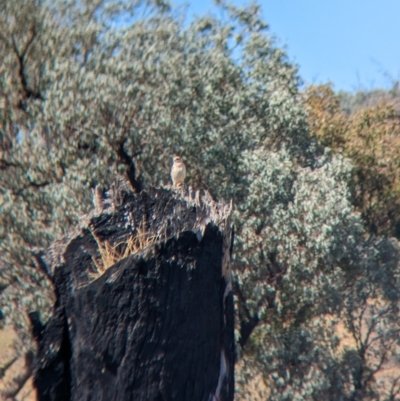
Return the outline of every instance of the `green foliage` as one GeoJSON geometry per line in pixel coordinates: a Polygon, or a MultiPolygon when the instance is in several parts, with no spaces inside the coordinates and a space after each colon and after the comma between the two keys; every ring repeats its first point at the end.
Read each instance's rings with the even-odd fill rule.
{"type": "MultiPolygon", "coordinates": [[[[32,262],[30,250],[45,246],[78,223],[81,214],[91,210],[91,189],[97,184],[106,186],[118,172],[126,172],[135,187],[168,183],[171,154],[183,154],[192,187],[208,187],[216,197],[233,198],[236,206],[235,290],[238,315],[238,337],[241,359],[236,386],[240,399],[255,399],[255,391],[249,384],[254,376],[266,384],[258,393],[272,400],[331,399],[333,393],[336,400],[365,399],[367,393],[376,396],[374,361],[365,352],[366,348],[386,360],[394,349],[393,340],[398,334],[397,302],[398,274],[397,242],[376,238],[369,239],[360,214],[352,207],[349,186],[353,168],[348,160],[319,146],[309,131],[309,120],[296,68],[271,38],[255,4],[243,9],[219,2],[220,17],[203,16],[188,26],[162,2],[89,1],[60,1],[19,0],[0,4],[0,95],[5,106],[1,109],[0,208],[0,284],[3,288],[0,305],[7,318],[27,334],[26,310],[39,309],[45,318],[51,307],[51,288],[32,262]],[[340,351],[337,324],[341,319],[355,341],[350,350],[340,351]],[[364,327],[381,338],[371,344],[364,327]],[[247,339],[244,327],[250,327],[247,339]]],[[[28,334],[23,340],[30,346],[28,334]]]]}

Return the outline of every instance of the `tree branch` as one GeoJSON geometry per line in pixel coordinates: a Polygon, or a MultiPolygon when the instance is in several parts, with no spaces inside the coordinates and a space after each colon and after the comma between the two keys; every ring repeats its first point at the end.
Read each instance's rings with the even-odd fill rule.
{"type": "Polygon", "coordinates": [[[127,166],[126,172],[128,179],[132,186],[132,187],[136,193],[140,193],[143,187],[142,182],[136,179],[136,166],[134,162],[132,157],[125,151],[124,146],[126,141],[126,137],[117,144],[116,151],[118,156],[121,162],[127,166]]]}
{"type": "Polygon", "coordinates": [[[15,399],[15,398],[24,386],[28,380],[31,376],[33,371],[32,365],[34,356],[32,352],[28,351],[25,355],[25,364],[24,371],[19,375],[13,379],[13,384],[12,388],[5,390],[3,394],[6,398],[15,399]]]}
{"type": "Polygon", "coordinates": [[[11,359],[11,360],[7,362],[2,366],[0,368],[0,379],[2,379],[5,375],[7,370],[18,360],[18,355],[11,359]]]}
{"type": "MultiPolygon", "coordinates": [[[[33,24],[30,30],[31,34],[22,52],[19,50],[14,36],[12,36],[12,41],[13,49],[18,61],[18,73],[24,94],[24,98],[31,98],[43,100],[41,93],[30,88],[29,88],[27,75],[26,70],[26,56],[29,49],[36,36],[36,30],[33,24]]],[[[20,103],[20,107],[23,109],[21,102],[20,103]]]]}
{"type": "Polygon", "coordinates": [[[247,342],[252,332],[259,322],[259,317],[256,315],[252,315],[246,305],[244,296],[242,292],[238,283],[234,281],[233,285],[234,291],[237,295],[240,303],[240,308],[244,311],[245,315],[245,319],[240,318],[240,335],[239,344],[243,347],[247,342]]]}

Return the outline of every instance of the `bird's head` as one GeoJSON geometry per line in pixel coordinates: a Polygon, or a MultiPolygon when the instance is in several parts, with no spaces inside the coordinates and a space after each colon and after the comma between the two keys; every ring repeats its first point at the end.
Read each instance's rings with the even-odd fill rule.
{"type": "Polygon", "coordinates": [[[174,155],[173,160],[175,164],[176,162],[179,163],[182,161],[180,156],[176,155],[174,155]]]}

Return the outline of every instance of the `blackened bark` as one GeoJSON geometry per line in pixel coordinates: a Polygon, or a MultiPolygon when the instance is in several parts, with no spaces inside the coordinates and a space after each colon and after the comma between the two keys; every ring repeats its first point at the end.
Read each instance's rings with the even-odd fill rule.
{"type": "Polygon", "coordinates": [[[127,177],[135,193],[140,193],[142,189],[142,183],[136,178],[137,172],[136,164],[133,159],[126,151],[124,147],[126,140],[125,138],[117,145],[116,150],[118,156],[120,160],[126,167],[126,171],[127,177]]]}
{"type": "Polygon", "coordinates": [[[209,196],[192,196],[163,189],[153,189],[138,195],[115,188],[109,194],[110,208],[98,216],[89,216],[86,224],[66,241],[62,250],[53,260],[49,269],[52,273],[57,296],[53,317],[43,328],[33,315],[39,349],[34,379],[39,401],[64,401],[102,400],[106,401],[155,400],[221,400],[233,400],[234,382],[234,317],[229,265],[231,248],[230,207],[213,202],[209,196]],[[121,258],[104,271],[99,272],[101,244],[110,244],[101,249],[117,251],[130,238],[140,239],[137,233],[142,233],[142,243],[147,238],[148,242],[127,257],[121,258]]]}

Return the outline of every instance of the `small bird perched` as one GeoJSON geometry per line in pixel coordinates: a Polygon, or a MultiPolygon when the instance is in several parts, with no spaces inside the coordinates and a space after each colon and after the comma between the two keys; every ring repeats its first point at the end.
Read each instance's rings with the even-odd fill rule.
{"type": "Polygon", "coordinates": [[[185,165],[180,157],[180,156],[175,155],[173,158],[173,163],[174,161],[171,171],[171,177],[173,184],[174,187],[182,187],[186,176],[186,169],[185,165]]]}

